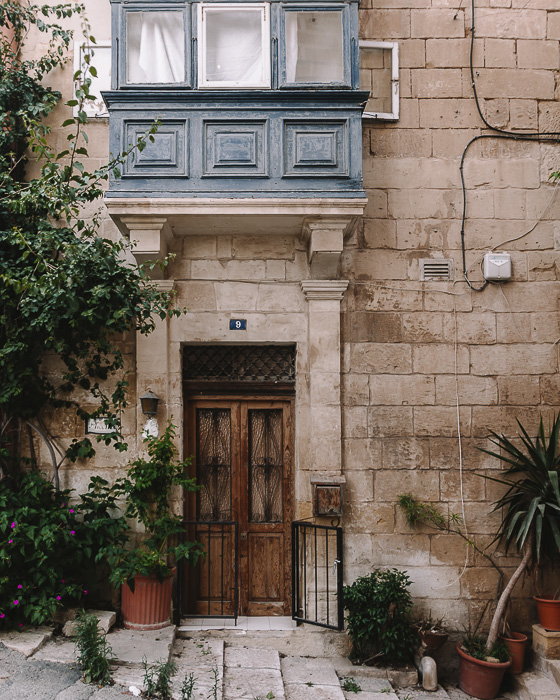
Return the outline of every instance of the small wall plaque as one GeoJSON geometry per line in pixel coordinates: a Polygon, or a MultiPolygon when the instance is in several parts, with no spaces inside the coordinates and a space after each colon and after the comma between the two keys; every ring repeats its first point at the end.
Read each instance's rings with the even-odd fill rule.
{"type": "Polygon", "coordinates": [[[245,319],[231,319],[230,322],[230,327],[229,325],[230,330],[247,330],[247,320],[245,319]]]}
{"type": "Polygon", "coordinates": [[[85,422],[85,430],[86,434],[108,434],[114,432],[115,428],[108,425],[106,418],[88,418],[85,422]]]}

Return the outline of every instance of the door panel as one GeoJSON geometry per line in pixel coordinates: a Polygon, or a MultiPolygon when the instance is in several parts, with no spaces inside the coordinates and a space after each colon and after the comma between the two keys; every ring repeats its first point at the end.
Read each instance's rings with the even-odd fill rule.
{"type": "MultiPolygon", "coordinates": [[[[238,400],[205,400],[193,400],[188,407],[186,425],[188,452],[194,456],[193,472],[202,488],[196,496],[191,495],[187,504],[187,518],[210,524],[220,520],[236,520],[239,531],[238,551],[239,559],[238,585],[240,614],[257,615],[290,614],[289,579],[289,557],[285,553],[290,551],[292,426],[290,401],[238,400]]],[[[191,596],[204,598],[202,609],[221,589],[214,579],[218,576],[216,568],[205,563],[200,568],[196,592],[191,589],[191,596]]],[[[219,563],[234,584],[235,568],[232,555],[224,552],[219,563]]],[[[209,532],[205,545],[217,546],[209,532]]]]}

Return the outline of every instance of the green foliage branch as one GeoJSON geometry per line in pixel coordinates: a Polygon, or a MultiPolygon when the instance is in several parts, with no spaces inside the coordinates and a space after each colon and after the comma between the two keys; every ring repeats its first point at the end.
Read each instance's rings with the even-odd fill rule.
{"type": "Polygon", "coordinates": [[[0,587],[0,628],[21,628],[27,623],[37,625],[52,619],[58,609],[77,604],[82,604],[96,595],[95,561],[99,551],[109,546],[124,545],[127,531],[126,519],[118,514],[115,492],[105,480],[97,476],[91,478],[87,493],[81,495],[78,503],[70,504],[71,490],[58,490],[38,472],[33,471],[4,478],[0,483],[0,587]]]}
{"type": "Polygon", "coordinates": [[[352,656],[364,663],[400,664],[410,662],[418,643],[417,635],[411,624],[412,599],[409,591],[410,579],[406,573],[395,569],[389,570],[375,569],[369,575],[361,577],[343,589],[345,607],[348,611],[347,624],[353,647],[352,656]]]}
{"type": "Polygon", "coordinates": [[[194,565],[204,551],[199,542],[181,541],[184,530],[181,516],[172,512],[170,498],[174,488],[179,487],[186,492],[193,492],[199,489],[194,479],[187,475],[191,460],[178,461],[174,442],[176,430],[170,421],[160,437],[148,436],[145,441],[149,459],[139,458],[130,463],[126,477],[117,481],[114,487],[115,494],[126,499],[125,518],[138,521],[143,527],[144,533],[140,546],[134,548],[124,547],[119,543],[100,550],[98,556],[100,560],[107,557],[111,570],[111,580],[114,585],[128,584],[134,592],[134,575],[139,574],[148,576],[154,575],[161,581],[171,574],[173,564],[183,559],[194,565]]]}
{"type": "MultiPolygon", "coordinates": [[[[128,263],[130,244],[123,240],[114,241],[99,235],[100,213],[90,214],[92,203],[100,197],[111,172],[118,178],[120,166],[134,148],[142,150],[157,128],[155,124],[138,143],[94,171],[87,170],[88,140],[84,127],[87,117],[83,103],[96,97],[89,92],[96,71],[89,53],[82,68],[75,73],[76,98],[65,102],[67,112],[76,108],[77,114],[63,121],[67,142],[60,151],[50,144],[47,120],[60,99],[60,93],[45,85],[49,72],[63,66],[73,34],[60,23],[77,14],[83,17],[83,6],[71,3],[44,5],[9,0],[0,6],[0,161],[0,413],[3,417],[0,434],[7,432],[7,426],[29,422],[45,439],[49,439],[39,420],[45,409],[72,409],[82,419],[107,416],[113,432],[98,438],[122,450],[126,448],[120,427],[119,414],[127,404],[127,376],[121,340],[123,334],[136,331],[147,335],[154,329],[155,319],[176,316],[182,312],[172,307],[172,298],[149,279],[149,268],[128,263]],[[31,31],[48,36],[48,48],[40,58],[21,60],[21,52],[31,31]],[[57,355],[61,371],[53,372],[44,364],[47,356],[57,355]],[[30,159],[35,175],[26,177],[30,159]]],[[[90,438],[83,438],[60,454],[73,460],[95,454],[90,438]]],[[[95,45],[95,39],[83,19],[86,45],[95,45]]],[[[3,472],[10,470],[5,444],[1,467],[3,472]]],[[[51,445],[55,477],[57,465],[51,445]]]]}

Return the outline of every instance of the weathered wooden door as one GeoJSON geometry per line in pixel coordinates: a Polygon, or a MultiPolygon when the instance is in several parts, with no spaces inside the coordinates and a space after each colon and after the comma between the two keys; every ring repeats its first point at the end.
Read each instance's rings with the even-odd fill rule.
{"type": "MultiPolygon", "coordinates": [[[[290,556],[292,489],[292,445],[291,401],[285,400],[241,399],[197,399],[189,403],[187,411],[187,437],[188,453],[194,456],[193,472],[202,488],[187,504],[187,519],[209,524],[204,544],[221,552],[216,563],[206,562],[199,567],[197,587],[200,601],[213,600],[215,614],[220,614],[217,596],[224,596],[224,580],[228,599],[239,601],[239,615],[286,615],[290,613],[290,556]],[[212,528],[211,523],[236,521],[238,542],[227,541],[220,546],[216,540],[224,529],[212,528]],[[234,560],[236,543],[238,566],[234,560]],[[232,586],[237,586],[237,594],[232,590],[232,586]]],[[[233,537],[234,529],[229,529],[227,537],[233,537]]],[[[199,609],[204,610],[205,606],[203,601],[199,609]]],[[[226,611],[232,607],[229,600],[226,611]]]]}

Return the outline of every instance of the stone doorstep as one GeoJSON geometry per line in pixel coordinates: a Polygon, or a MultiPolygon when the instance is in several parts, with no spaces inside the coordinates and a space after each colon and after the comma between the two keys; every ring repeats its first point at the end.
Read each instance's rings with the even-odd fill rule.
{"type": "Polygon", "coordinates": [[[287,656],[326,657],[348,656],[350,652],[350,641],[347,634],[303,625],[294,630],[245,630],[233,628],[221,629],[193,630],[186,626],[179,627],[177,631],[177,637],[187,639],[222,639],[226,641],[228,646],[241,646],[274,649],[287,656]]]}

